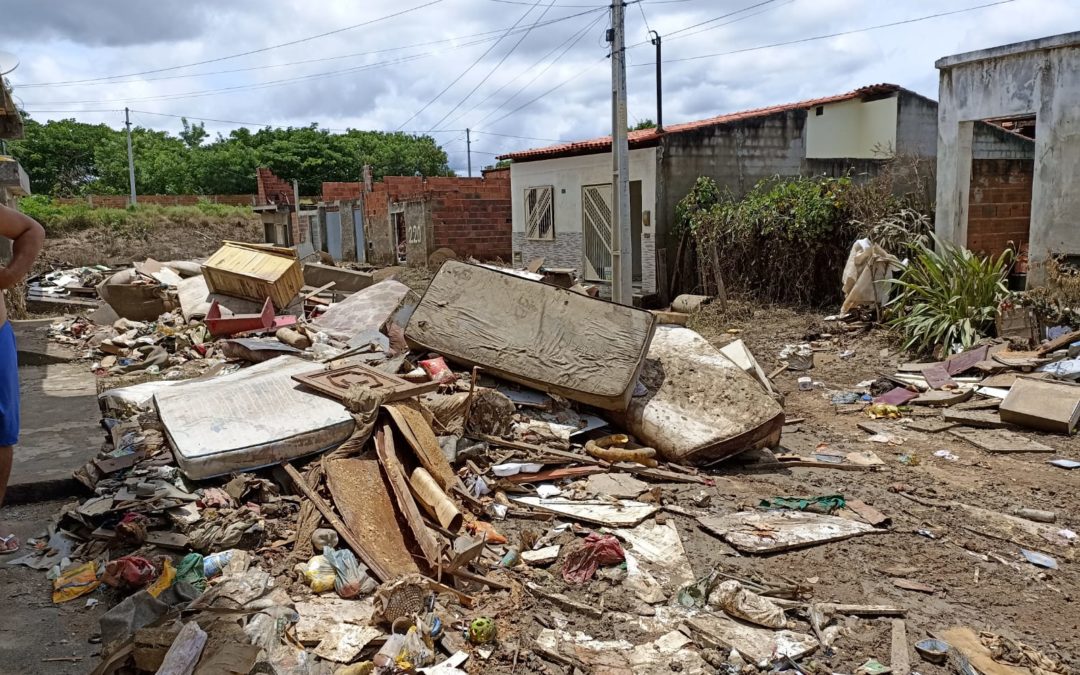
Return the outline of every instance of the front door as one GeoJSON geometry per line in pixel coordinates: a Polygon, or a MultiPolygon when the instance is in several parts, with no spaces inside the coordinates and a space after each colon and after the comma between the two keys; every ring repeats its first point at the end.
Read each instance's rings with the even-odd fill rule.
{"type": "Polygon", "coordinates": [[[587,281],[610,281],[612,277],[612,258],[611,249],[612,227],[612,186],[608,184],[582,186],[582,216],[584,255],[584,274],[587,281]]]}

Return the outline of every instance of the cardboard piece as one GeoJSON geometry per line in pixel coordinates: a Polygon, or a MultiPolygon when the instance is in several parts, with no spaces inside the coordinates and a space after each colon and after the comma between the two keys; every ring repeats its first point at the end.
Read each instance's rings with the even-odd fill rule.
{"type": "Polygon", "coordinates": [[[261,303],[269,298],[277,309],[285,309],[290,305],[304,284],[300,264],[293,249],[228,241],[207,260],[203,267],[203,274],[209,291],[261,303]]]}
{"type": "Polygon", "coordinates": [[[612,415],[614,422],[634,435],[642,445],[654,448],[667,461],[683,464],[705,464],[722,460],[747,450],[774,446],[779,442],[785,412],[755,379],[694,331],[678,326],[665,325],[657,328],[649,349],[647,362],[641,373],[640,382],[646,391],[646,395],[633,397],[625,413],[612,415]]]}
{"type": "Polygon", "coordinates": [[[291,356],[282,356],[228,375],[197,381],[180,382],[154,392],[154,401],[179,467],[190,479],[199,480],[236,471],[242,471],[270,465],[337,446],[351,435],[354,425],[353,417],[339,403],[305,391],[292,380],[292,375],[311,370],[310,362],[291,356]]]}
{"type": "Polygon", "coordinates": [[[841,540],[875,531],[871,525],[838,517],[800,511],[746,511],[720,516],[711,515],[699,517],[698,521],[707,531],[718,536],[741,552],[764,553],[783,551],[829,542],[841,540]]]}
{"type": "Polygon", "coordinates": [[[1080,419],[1080,385],[1072,383],[1026,378],[1020,378],[1014,384],[999,409],[1002,421],[1049,432],[1070,434],[1075,430],[1080,419]]]}
{"type": "Polygon", "coordinates": [[[595,299],[546,284],[533,282],[504,271],[450,260],[442,265],[409,321],[404,335],[411,345],[437,352],[460,363],[479,366],[506,379],[607,410],[624,410],[629,403],[655,329],[655,317],[647,311],[595,299]]]}
{"type": "Polygon", "coordinates": [[[352,293],[360,291],[374,284],[374,275],[369,272],[364,272],[314,263],[303,263],[303,278],[306,285],[319,288],[333,282],[333,292],[352,293]]]}

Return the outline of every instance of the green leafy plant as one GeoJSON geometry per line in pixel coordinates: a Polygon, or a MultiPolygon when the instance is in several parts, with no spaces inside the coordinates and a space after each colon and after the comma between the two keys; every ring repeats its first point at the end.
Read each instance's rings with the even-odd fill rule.
{"type": "Polygon", "coordinates": [[[932,236],[932,247],[924,244],[916,245],[914,256],[899,277],[888,282],[898,287],[898,294],[889,304],[889,325],[902,332],[905,349],[930,355],[937,350],[947,352],[957,345],[966,350],[992,331],[999,303],[1010,295],[1005,282],[1012,259],[1012,251],[1006,251],[997,257],[985,257],[932,236]]]}

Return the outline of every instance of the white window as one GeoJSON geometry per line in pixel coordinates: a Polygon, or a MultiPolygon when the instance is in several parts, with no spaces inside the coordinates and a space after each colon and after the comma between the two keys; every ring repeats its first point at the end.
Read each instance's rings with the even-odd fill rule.
{"type": "Polygon", "coordinates": [[[553,186],[529,187],[525,191],[525,201],[526,231],[528,239],[543,240],[554,240],[553,186]]]}

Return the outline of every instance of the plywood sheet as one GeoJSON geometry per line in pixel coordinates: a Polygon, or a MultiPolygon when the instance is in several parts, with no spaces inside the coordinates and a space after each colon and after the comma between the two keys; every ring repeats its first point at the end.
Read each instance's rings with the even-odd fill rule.
{"type": "Polygon", "coordinates": [[[749,449],[774,446],[779,440],[784,418],[784,411],[751,375],[715,348],[696,332],[682,327],[665,325],[657,328],[640,379],[647,392],[644,396],[633,397],[626,411],[617,421],[637,437],[643,445],[655,448],[669,462],[696,464],[715,462],[749,449]]]}
{"type": "Polygon", "coordinates": [[[428,349],[469,365],[478,365],[495,374],[535,388],[609,410],[624,410],[629,402],[655,328],[655,317],[647,311],[611,303],[492,269],[448,260],[432,281],[407,326],[406,337],[412,345],[428,349]]]}
{"type": "Polygon", "coordinates": [[[996,430],[972,428],[951,429],[949,433],[970,443],[986,451],[994,453],[1027,452],[1053,452],[1054,449],[1025,436],[1005,430],[996,430]]]}
{"type": "Polygon", "coordinates": [[[1080,419],[1080,385],[1070,383],[1024,378],[1020,378],[1014,384],[1000,407],[1001,421],[1057,433],[1072,433],[1080,419]]]}
{"type": "Polygon", "coordinates": [[[353,417],[339,403],[305,391],[291,379],[292,375],[310,370],[310,362],[291,356],[282,356],[230,374],[201,381],[183,382],[155,392],[154,401],[179,466],[188,477],[196,480],[270,465],[336,446],[348,438],[354,427],[353,417]]]}
{"type": "Polygon", "coordinates": [[[555,513],[570,519],[610,527],[634,527],[657,510],[654,505],[630,500],[604,501],[600,500],[574,500],[558,497],[548,499],[533,496],[511,498],[512,501],[540,510],[555,513]]]}
{"type": "Polygon", "coordinates": [[[457,476],[442,451],[433,430],[417,403],[413,401],[403,401],[384,406],[408,444],[413,450],[422,465],[435,479],[442,488],[448,491],[458,484],[457,476]]]}
{"type": "Polygon", "coordinates": [[[419,573],[397,521],[396,512],[378,459],[341,459],[330,461],[326,471],[327,479],[334,503],[349,529],[362,545],[368,554],[378,559],[384,568],[402,574],[419,573]]]}
{"type": "Polygon", "coordinates": [[[326,312],[312,322],[320,330],[345,341],[368,331],[379,331],[390,319],[409,294],[409,287],[395,280],[385,280],[360,291],[329,307],[326,312]]]}
{"type": "Polygon", "coordinates": [[[818,544],[841,540],[875,531],[871,525],[837,517],[798,511],[746,511],[722,516],[708,515],[698,519],[700,525],[742,552],[762,553],[783,551],[818,544]]]}
{"type": "Polygon", "coordinates": [[[361,364],[354,364],[336,368],[311,371],[293,376],[293,379],[308,387],[339,400],[343,399],[353,385],[358,384],[381,394],[385,402],[397,401],[438,390],[438,382],[415,384],[398,377],[361,364]]]}

